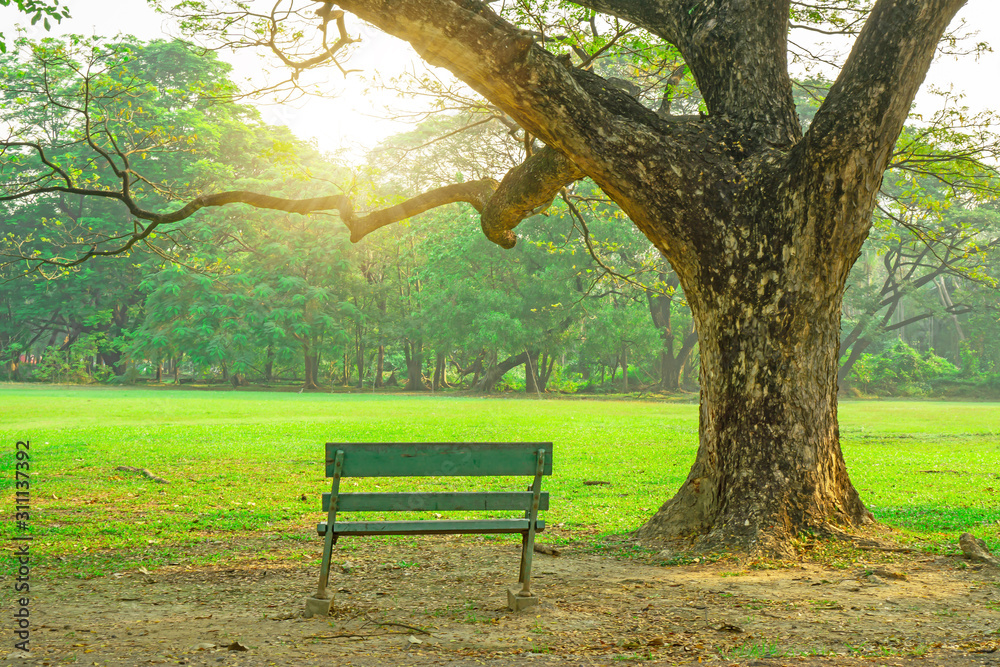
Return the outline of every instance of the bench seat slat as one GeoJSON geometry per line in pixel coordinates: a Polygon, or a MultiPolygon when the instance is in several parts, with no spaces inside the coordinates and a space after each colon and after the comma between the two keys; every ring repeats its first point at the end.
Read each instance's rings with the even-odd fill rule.
{"type": "MultiPolygon", "coordinates": [[[[517,510],[527,511],[531,507],[533,496],[531,492],[402,492],[400,493],[339,493],[338,498],[338,512],[371,511],[472,511],[517,510]]],[[[547,510],[549,506],[549,492],[541,492],[539,500],[539,510],[547,510]]],[[[330,503],[330,493],[324,493],[322,499],[322,510],[328,512],[330,503]]]]}
{"type": "Polygon", "coordinates": [[[552,443],[326,443],[326,477],[333,477],[335,455],[339,449],[345,452],[342,477],[473,476],[535,476],[538,449],[545,449],[544,475],[552,475],[552,443]]]}
{"type": "MultiPolygon", "coordinates": [[[[336,535],[368,535],[439,534],[478,534],[521,533],[529,529],[529,519],[456,520],[405,521],[335,522],[335,531],[336,535]]],[[[320,535],[325,535],[327,523],[319,523],[317,528],[320,535]]],[[[544,521],[539,519],[536,523],[536,531],[544,531],[544,521]]]]}

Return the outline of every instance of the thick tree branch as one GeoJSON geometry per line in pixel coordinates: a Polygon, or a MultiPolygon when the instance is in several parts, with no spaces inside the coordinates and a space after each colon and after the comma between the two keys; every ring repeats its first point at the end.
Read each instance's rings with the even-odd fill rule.
{"type": "Polygon", "coordinates": [[[532,36],[502,20],[487,5],[476,0],[338,0],[338,5],[385,31],[410,43],[428,63],[448,69],[548,146],[569,158],[582,172],[593,179],[674,262],[690,262],[697,244],[692,235],[713,235],[712,222],[701,215],[680,215],[680,211],[705,210],[725,205],[739,179],[726,152],[727,133],[734,137],[731,124],[721,118],[717,124],[700,118],[662,118],[596,74],[566,65],[534,43],[532,36]],[[649,198],[655,180],[655,197],[649,198]]]}
{"type": "Polygon", "coordinates": [[[151,223],[145,226],[137,225],[133,233],[123,237],[124,241],[118,246],[111,248],[99,248],[95,246],[78,258],[67,261],[31,256],[17,258],[34,262],[65,267],[77,266],[94,257],[116,255],[128,252],[137,242],[147,239],[159,226],[183,221],[202,209],[237,203],[247,204],[256,208],[303,214],[325,211],[336,210],[350,231],[352,242],[356,242],[372,231],[442,205],[461,201],[471,203],[477,210],[482,211],[491,195],[496,191],[499,184],[492,178],[450,185],[426,192],[394,206],[372,212],[360,217],[355,214],[352,200],[344,194],[304,199],[288,199],[244,191],[232,191],[200,196],[172,212],[160,213],[144,209],[126,194],[120,192],[61,186],[39,188],[10,196],[0,197],[0,201],[11,201],[54,193],[64,193],[113,199],[122,202],[134,217],[151,223]]]}
{"type": "Polygon", "coordinates": [[[844,67],[802,141],[786,154],[784,169],[789,192],[810,202],[800,230],[801,257],[824,259],[822,264],[830,285],[843,284],[871,226],[871,213],[896,141],[932,59],[938,41],[954,14],[966,0],[878,0],[844,67]]]}
{"type": "Polygon", "coordinates": [[[574,4],[617,17],[647,30],[675,44],[679,41],[685,17],[692,3],[681,0],[656,0],[652,1],[620,0],[571,0],[574,4]]]}
{"type": "Polygon", "coordinates": [[[683,39],[676,44],[691,69],[711,115],[724,116],[732,120],[742,130],[744,146],[747,139],[765,142],[775,146],[788,147],[801,137],[801,127],[797,118],[787,66],[787,26],[789,11],[789,0],[705,0],[692,6],[683,39]]]}
{"type": "Polygon", "coordinates": [[[760,139],[776,146],[789,146],[801,136],[787,71],[787,28],[789,13],[789,0],[705,0],[690,2],[663,0],[573,0],[577,4],[636,23],[673,44],[681,51],[696,80],[711,115],[727,117],[744,131],[744,147],[746,138],[760,139]]]}
{"type": "Polygon", "coordinates": [[[303,214],[336,210],[351,233],[351,242],[357,242],[373,231],[437,207],[457,202],[468,202],[480,213],[484,232],[489,239],[506,248],[513,247],[517,239],[511,231],[523,219],[546,207],[564,186],[583,177],[583,172],[564,156],[549,147],[543,148],[509,173],[500,184],[490,178],[439,187],[411,198],[397,205],[358,216],[349,197],[340,195],[301,199],[289,199],[245,191],[231,191],[200,196],[171,212],[158,212],[146,209],[135,200],[129,191],[131,170],[123,171],[122,188],[117,190],[76,187],[68,172],[48,160],[42,147],[32,143],[11,143],[6,148],[33,148],[49,168],[58,185],[22,188],[17,192],[0,198],[0,202],[12,202],[54,194],[67,194],[116,200],[124,205],[134,218],[151,223],[146,225],[136,224],[134,232],[111,239],[104,239],[104,247],[94,246],[81,257],[67,261],[57,258],[42,258],[35,255],[18,257],[36,262],[67,267],[77,266],[93,257],[115,255],[129,251],[136,243],[148,239],[159,226],[184,221],[201,209],[240,203],[258,208],[303,214]],[[112,240],[120,243],[114,247],[106,247],[112,240]]]}
{"type": "Polygon", "coordinates": [[[581,139],[585,118],[569,118],[571,109],[581,108],[590,114],[589,123],[600,122],[606,115],[573,80],[568,68],[535,44],[532,36],[502,20],[486,4],[473,0],[342,0],[337,4],[389,33],[409,42],[428,63],[448,69],[509,114],[533,135],[558,149],[569,143],[573,154],[589,149],[581,139]]]}
{"type": "Polygon", "coordinates": [[[571,183],[584,177],[583,172],[570,160],[553,149],[546,147],[532,155],[508,173],[481,213],[482,228],[488,239],[507,249],[515,246],[516,238],[511,230],[522,220],[547,207],[562,188],[571,183]]]}
{"type": "MultiPolygon", "coordinates": [[[[659,141],[658,154],[663,160],[681,162],[688,149],[670,125],[664,125],[655,114],[596,75],[566,65],[535,44],[531,35],[502,20],[484,3],[474,0],[340,0],[337,4],[383,30],[410,43],[429,64],[445,67],[513,118],[532,135],[572,159],[580,169],[603,185],[635,178],[637,165],[634,159],[611,165],[607,157],[624,155],[637,141],[659,141]],[[660,141],[664,134],[673,134],[673,144],[660,141]],[[595,128],[612,128],[611,132],[597,132],[595,128]]],[[[678,180],[674,183],[664,182],[664,187],[683,188],[694,184],[678,180]]]]}
{"type": "Polygon", "coordinates": [[[873,9],[840,75],[814,118],[806,137],[809,154],[820,159],[828,158],[840,161],[850,154],[865,164],[869,189],[877,187],[916,94],[925,77],[941,36],[957,11],[965,4],[967,0],[879,0],[873,9]]]}
{"type": "Polygon", "coordinates": [[[351,242],[357,242],[369,233],[387,225],[397,222],[434,208],[456,202],[465,202],[470,204],[481,214],[490,198],[500,185],[494,180],[488,178],[470,182],[447,185],[424,193],[395,206],[373,212],[357,219],[349,209],[337,206],[329,208],[338,208],[343,219],[351,231],[351,242]]]}

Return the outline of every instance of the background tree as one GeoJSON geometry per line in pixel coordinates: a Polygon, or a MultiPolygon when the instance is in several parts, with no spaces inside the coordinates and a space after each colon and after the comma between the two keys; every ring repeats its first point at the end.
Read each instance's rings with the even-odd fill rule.
{"type": "Polygon", "coordinates": [[[971,114],[948,97],[929,125],[906,128],[901,135],[884,180],[874,218],[873,231],[852,274],[846,307],[845,333],[841,343],[842,364],[837,378],[842,381],[849,377],[855,364],[871,345],[895,331],[902,337],[920,323],[929,324],[929,339],[924,348],[947,348],[953,362],[960,364],[960,343],[964,336],[958,318],[969,311],[969,306],[953,300],[954,286],[960,283],[995,290],[1000,281],[987,270],[990,253],[1000,244],[994,203],[1000,183],[994,164],[998,148],[992,129],[995,123],[994,113],[971,114]],[[949,343],[934,334],[935,316],[939,322],[950,321],[954,339],[949,343]]]}
{"type": "MultiPolygon", "coordinates": [[[[171,186],[188,190],[206,166],[208,157],[226,159],[219,147],[223,134],[231,141],[247,110],[207,103],[203,96],[221,94],[228,68],[213,57],[198,58],[181,43],[158,41],[143,45],[131,39],[109,42],[96,38],[70,37],[62,40],[16,41],[16,49],[0,59],[0,74],[7,82],[0,93],[0,120],[17,140],[6,143],[1,171],[13,184],[30,183],[42,171],[54,168],[99,190],[116,176],[108,150],[120,152],[129,164],[143,163],[143,180],[138,180],[137,196],[158,203],[171,186]],[[197,146],[191,145],[192,136],[200,136],[197,146]]],[[[45,338],[63,352],[83,334],[93,337],[99,362],[123,374],[124,333],[132,328],[145,295],[138,287],[145,274],[164,261],[157,253],[133,252],[131,244],[123,256],[74,271],[35,272],[29,280],[0,286],[17,303],[27,299],[28,311],[10,319],[25,334],[18,344],[22,350],[45,338]]],[[[0,270],[8,280],[25,270],[25,257],[54,258],[68,245],[87,241],[116,243],[128,221],[127,213],[108,198],[65,191],[46,199],[0,202],[5,215],[5,252],[9,261],[0,270]]]]}

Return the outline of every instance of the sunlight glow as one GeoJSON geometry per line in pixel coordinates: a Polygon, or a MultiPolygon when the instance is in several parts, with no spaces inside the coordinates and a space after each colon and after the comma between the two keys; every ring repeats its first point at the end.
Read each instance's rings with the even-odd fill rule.
{"type": "MultiPolygon", "coordinates": [[[[400,114],[417,110],[421,103],[378,88],[375,82],[380,78],[387,80],[407,72],[422,74],[428,69],[405,43],[351,18],[348,22],[348,32],[362,40],[350,57],[349,68],[361,71],[344,76],[334,66],[312,76],[312,82],[321,88],[325,97],[307,97],[285,104],[257,102],[263,117],[268,123],[286,125],[301,138],[314,141],[320,150],[336,153],[344,160],[360,161],[366,152],[391,135],[408,130],[413,126],[400,114]]],[[[72,16],[47,33],[40,25],[25,27],[25,34],[32,38],[71,33],[112,35],[124,32],[145,39],[168,37],[177,33],[168,20],[154,12],[144,0],[89,0],[85,2],[69,0],[72,16]]],[[[917,107],[932,111],[940,106],[941,99],[929,92],[932,87],[963,95],[961,103],[975,110],[1000,108],[1000,89],[990,84],[1000,70],[1000,53],[985,53],[977,60],[972,57],[938,56],[917,99],[917,107]]],[[[977,41],[1000,42],[1000,8],[983,0],[973,0],[960,12],[956,21],[965,18],[971,30],[978,30],[977,41]]],[[[270,72],[278,75],[281,66],[272,59],[246,53],[221,52],[220,56],[234,66],[234,80],[241,85],[260,82],[270,72]]],[[[0,25],[28,24],[25,17],[11,8],[0,8],[0,25]]],[[[16,32],[8,28],[7,35],[10,40],[16,32]]]]}

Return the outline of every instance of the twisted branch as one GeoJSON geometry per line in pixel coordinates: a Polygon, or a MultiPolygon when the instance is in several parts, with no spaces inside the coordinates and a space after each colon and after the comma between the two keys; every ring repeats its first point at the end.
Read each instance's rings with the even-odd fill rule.
{"type": "Polygon", "coordinates": [[[516,242],[516,237],[512,230],[524,219],[547,208],[560,190],[571,183],[584,177],[584,173],[570,160],[550,147],[545,147],[530,156],[506,175],[481,212],[481,222],[484,233],[488,239],[504,248],[512,248],[516,242]]]}

